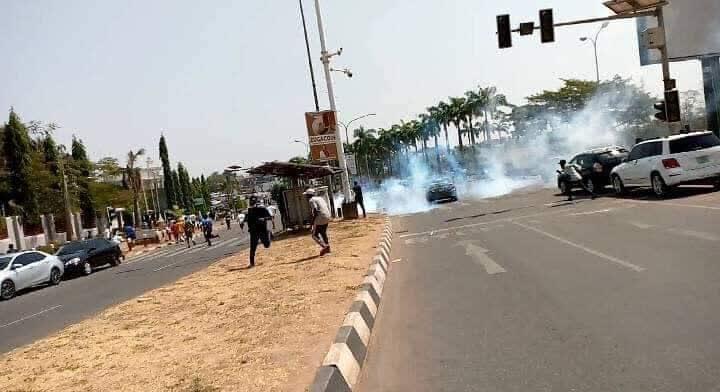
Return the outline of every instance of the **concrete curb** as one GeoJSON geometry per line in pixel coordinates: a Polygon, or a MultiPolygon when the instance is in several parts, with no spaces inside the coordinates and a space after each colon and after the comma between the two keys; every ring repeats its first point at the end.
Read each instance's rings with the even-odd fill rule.
{"type": "Polygon", "coordinates": [[[309,389],[310,392],[351,392],[358,379],[367,351],[372,329],[374,325],[390,263],[390,252],[392,244],[392,225],[390,219],[386,217],[384,230],[378,247],[378,251],[362,281],[358,293],[347,314],[327,354],[317,372],[314,380],[309,389]]]}

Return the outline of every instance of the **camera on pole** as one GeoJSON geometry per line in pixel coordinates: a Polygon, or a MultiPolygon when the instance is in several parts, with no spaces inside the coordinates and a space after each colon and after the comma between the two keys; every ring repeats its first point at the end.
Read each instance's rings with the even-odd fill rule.
{"type": "Polygon", "coordinates": [[[499,15],[496,17],[497,23],[497,31],[499,46],[500,49],[503,49],[512,47],[512,37],[510,19],[510,14],[505,14],[503,15],[499,15]]]}
{"type": "Polygon", "coordinates": [[[541,42],[544,43],[555,42],[554,25],[553,9],[544,9],[539,11],[540,22],[541,38],[541,42]]]}

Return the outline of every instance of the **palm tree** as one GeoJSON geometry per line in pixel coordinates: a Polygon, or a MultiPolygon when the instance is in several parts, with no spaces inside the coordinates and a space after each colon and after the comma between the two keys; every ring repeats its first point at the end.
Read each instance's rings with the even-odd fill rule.
{"type": "Polygon", "coordinates": [[[140,169],[135,167],[140,157],[145,154],[145,149],[142,148],[134,152],[130,150],[127,155],[126,173],[128,181],[133,197],[133,202],[136,219],[136,224],[142,224],[142,217],[140,210],[139,196],[142,188],[142,181],[140,169]]]}
{"type": "Polygon", "coordinates": [[[514,105],[509,104],[505,95],[497,93],[497,88],[493,86],[489,87],[478,87],[478,93],[472,92],[477,98],[477,107],[484,120],[483,131],[485,140],[490,140],[492,131],[490,128],[490,124],[491,118],[497,117],[498,107],[505,107],[512,108],[514,105]]]}
{"type": "Polygon", "coordinates": [[[442,124],[446,143],[447,150],[450,151],[450,145],[448,131],[447,129],[450,122],[450,105],[442,101],[435,107],[431,108],[436,110],[434,115],[438,123],[438,124],[442,124]]]}
{"type": "Polygon", "coordinates": [[[365,163],[366,175],[370,178],[369,161],[369,157],[371,153],[374,148],[376,131],[373,129],[366,129],[361,126],[360,128],[356,129],[353,133],[355,140],[353,144],[354,151],[358,154],[363,156],[365,163]]]}
{"type": "Polygon", "coordinates": [[[459,145],[460,149],[464,148],[462,137],[463,134],[462,125],[466,118],[465,111],[466,102],[465,98],[459,97],[450,97],[449,110],[449,120],[457,129],[459,145]]]}

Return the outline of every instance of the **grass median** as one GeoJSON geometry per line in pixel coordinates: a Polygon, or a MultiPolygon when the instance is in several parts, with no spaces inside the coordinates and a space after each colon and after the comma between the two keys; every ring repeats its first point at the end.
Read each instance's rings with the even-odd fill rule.
{"type": "Polygon", "coordinates": [[[319,258],[319,248],[308,235],[280,237],[269,249],[259,248],[256,268],[247,270],[248,252],[243,251],[176,282],[120,304],[44,339],[17,349],[0,357],[0,391],[176,391],[180,392],[239,391],[305,391],[330,344],[376,250],[384,222],[381,216],[372,216],[367,219],[331,223],[329,232],[333,253],[319,258]]]}

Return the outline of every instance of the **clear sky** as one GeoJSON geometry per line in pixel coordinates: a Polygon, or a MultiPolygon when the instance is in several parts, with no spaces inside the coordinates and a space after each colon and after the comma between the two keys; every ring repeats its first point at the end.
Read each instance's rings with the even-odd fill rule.
{"type": "MultiPolygon", "coordinates": [[[[25,121],[36,120],[61,124],[56,137],[66,144],[74,133],[84,140],[93,159],[105,156],[124,157],[129,149],[145,148],[157,163],[157,142],[162,130],[168,139],[171,160],[184,162],[193,176],[221,169],[232,163],[250,164],[302,155],[305,147],[291,140],[306,137],[303,112],[314,110],[297,0],[211,0],[207,1],[173,0],[1,0],[0,7],[0,109],[14,106],[25,121]]],[[[559,87],[561,77],[595,79],[592,45],[577,38],[594,33],[599,24],[557,29],[556,43],[541,45],[538,33],[531,37],[514,36],[513,49],[497,50],[495,14],[510,13],[513,25],[537,19],[538,8],[555,8],[555,21],[609,15],[599,0],[368,0],[358,1],[322,0],[323,14],[330,48],[344,47],[344,54],[333,61],[336,68],[350,67],[355,75],[351,80],[334,73],[338,109],[342,120],[371,112],[379,114],[357,124],[375,128],[388,127],[402,119],[411,119],[432,104],[480,85],[495,85],[515,103],[521,103],[524,97],[540,90],[559,87]]],[[[662,92],[659,66],[640,67],[633,21],[613,22],[599,39],[601,76],[607,79],[615,74],[633,78],[654,93],[662,92]]],[[[318,36],[312,1],[304,0],[322,108],[327,108],[327,95],[319,55],[318,36]]],[[[681,90],[702,88],[699,62],[674,63],[672,70],[681,90]]]]}

